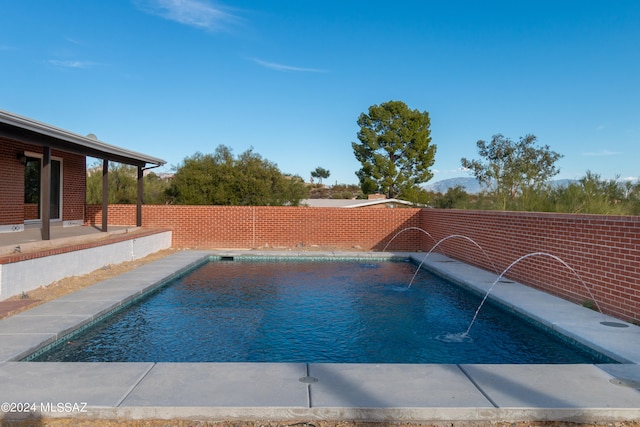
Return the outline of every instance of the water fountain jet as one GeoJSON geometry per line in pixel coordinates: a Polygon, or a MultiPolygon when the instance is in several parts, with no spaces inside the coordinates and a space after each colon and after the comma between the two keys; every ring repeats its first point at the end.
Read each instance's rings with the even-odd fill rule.
{"type": "Polygon", "coordinates": [[[430,249],[421,262],[415,272],[410,282],[408,287],[410,288],[417,274],[429,255],[443,242],[452,238],[462,238],[467,240],[474,244],[478,248],[481,250],[493,268],[497,275],[497,268],[491,260],[488,255],[480,245],[472,239],[466,236],[457,234],[453,234],[444,238],[439,241],[430,249]]]}
{"type": "MultiPolygon", "coordinates": [[[[498,277],[489,288],[475,312],[471,322],[466,331],[461,334],[462,336],[466,337],[469,333],[481,309],[495,286],[508,271],[522,260],[535,256],[545,256],[550,257],[564,265],[567,268],[577,277],[589,294],[599,313],[603,315],[603,313],[591,290],[574,268],[569,265],[563,260],[555,255],[543,252],[534,252],[525,255],[512,262],[498,277]]],[[[602,321],[601,324],[605,326],[620,327],[626,326],[625,324],[616,322],[602,321]]]]}
{"type": "Polygon", "coordinates": [[[401,230],[394,235],[385,246],[381,252],[385,252],[388,247],[395,238],[401,234],[406,231],[413,230],[417,230],[422,232],[427,235],[435,242],[436,242],[435,238],[429,233],[425,230],[419,227],[408,227],[401,230]]]}

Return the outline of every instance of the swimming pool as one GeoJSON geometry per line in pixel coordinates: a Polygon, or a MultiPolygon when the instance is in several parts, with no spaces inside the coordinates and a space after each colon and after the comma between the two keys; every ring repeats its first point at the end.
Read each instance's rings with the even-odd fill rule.
{"type": "Polygon", "coordinates": [[[586,349],[571,345],[559,336],[547,332],[492,304],[484,305],[467,341],[449,342],[444,336],[465,331],[482,298],[425,270],[419,271],[410,289],[408,285],[418,266],[406,260],[387,261],[357,260],[287,260],[248,257],[225,261],[223,257],[210,261],[114,316],[38,357],[37,361],[199,362],[426,363],[590,363],[609,361],[586,349]]]}

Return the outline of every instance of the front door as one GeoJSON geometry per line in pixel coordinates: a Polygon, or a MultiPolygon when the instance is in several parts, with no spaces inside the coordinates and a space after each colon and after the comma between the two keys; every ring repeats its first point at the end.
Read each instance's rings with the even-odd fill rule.
{"type": "MultiPolygon", "coordinates": [[[[33,222],[41,220],[42,216],[41,208],[42,204],[41,195],[41,182],[42,158],[38,155],[27,155],[24,178],[24,218],[25,222],[33,222]]],[[[60,220],[62,212],[62,164],[61,160],[51,158],[51,180],[50,203],[50,220],[60,220]]]]}

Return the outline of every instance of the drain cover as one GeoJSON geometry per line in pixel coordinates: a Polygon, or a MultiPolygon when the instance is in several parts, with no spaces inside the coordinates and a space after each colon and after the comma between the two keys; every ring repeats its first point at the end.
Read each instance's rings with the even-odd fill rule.
{"type": "Polygon", "coordinates": [[[299,380],[300,382],[309,384],[318,382],[318,379],[314,377],[310,376],[300,377],[299,380]]]}
{"type": "Polygon", "coordinates": [[[617,322],[608,321],[604,321],[599,323],[605,326],[621,328],[625,328],[629,326],[629,325],[623,323],[617,322]]]}
{"type": "Polygon", "coordinates": [[[609,382],[616,385],[634,388],[640,388],[640,381],[633,380],[624,378],[613,378],[609,380],[609,382]]]}

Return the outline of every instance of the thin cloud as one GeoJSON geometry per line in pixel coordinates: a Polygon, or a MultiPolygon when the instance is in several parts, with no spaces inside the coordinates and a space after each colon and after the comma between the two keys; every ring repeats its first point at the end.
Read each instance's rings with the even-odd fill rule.
{"type": "Polygon", "coordinates": [[[322,73],[326,72],[326,70],[311,68],[306,68],[294,66],[265,61],[258,59],[253,58],[253,61],[262,66],[266,68],[272,69],[277,71],[290,72],[301,72],[322,73]]]}
{"type": "Polygon", "coordinates": [[[97,63],[89,61],[73,60],[49,60],[48,63],[53,66],[62,68],[81,69],[86,69],[91,68],[97,65],[97,63]]]}
{"type": "Polygon", "coordinates": [[[609,156],[618,155],[623,153],[614,151],[607,150],[605,150],[607,149],[596,152],[585,152],[581,154],[584,156],[592,156],[596,157],[609,156]]]}
{"type": "Polygon", "coordinates": [[[230,25],[238,22],[239,18],[228,12],[228,9],[220,6],[216,6],[204,0],[134,0],[134,4],[141,10],[146,13],[159,16],[165,19],[177,22],[181,24],[209,31],[222,31],[230,25]]]}
{"type": "Polygon", "coordinates": [[[86,46],[86,43],[83,41],[76,39],[68,37],[66,37],[65,40],[70,43],[74,45],[81,46],[86,46]]]}

